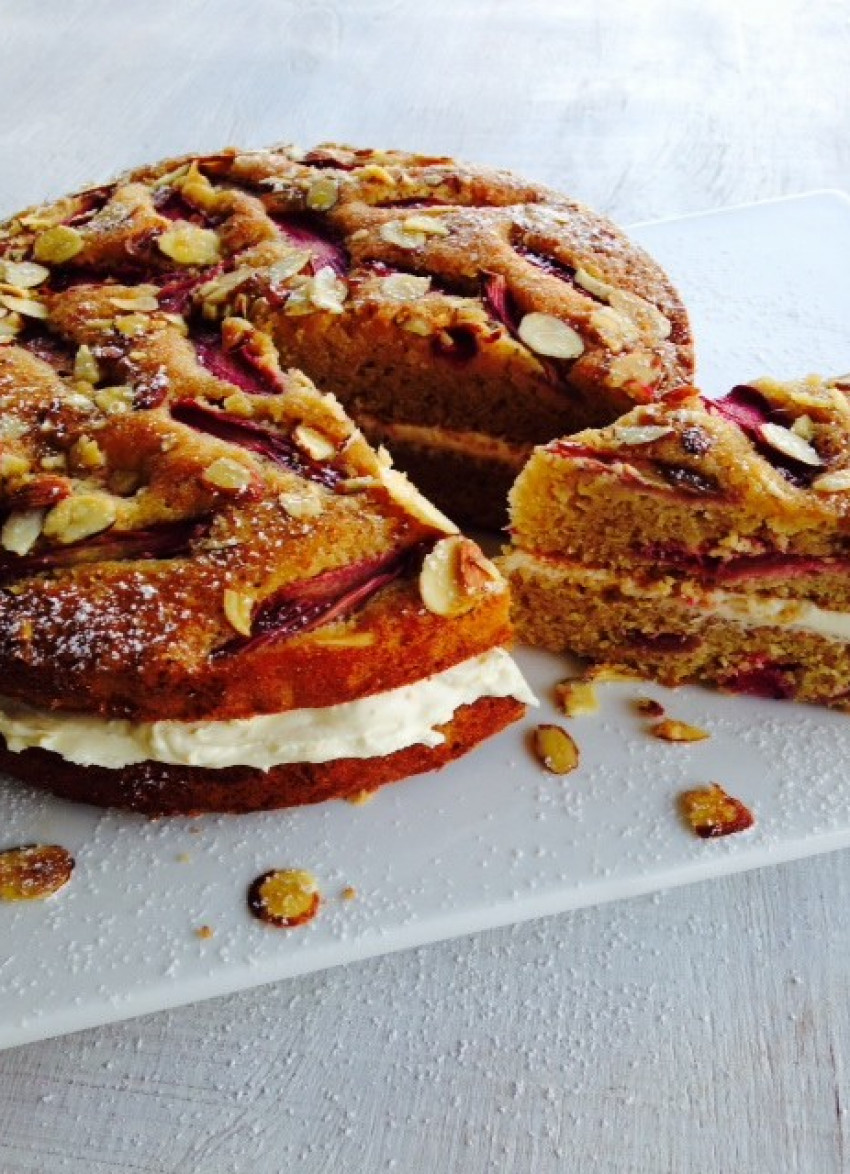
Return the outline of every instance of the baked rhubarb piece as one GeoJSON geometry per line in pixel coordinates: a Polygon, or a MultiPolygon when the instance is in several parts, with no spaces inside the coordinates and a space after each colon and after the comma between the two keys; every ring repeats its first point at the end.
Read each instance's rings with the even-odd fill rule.
{"type": "Polygon", "coordinates": [[[511,492],[513,544],[501,564],[511,581],[518,634],[528,642],[627,668],[669,684],[701,680],[738,692],[848,707],[850,697],[850,386],[811,377],[791,384],[762,379],[711,402],[686,389],[662,406],[639,407],[608,428],[586,431],[537,449],[511,492]]]}
{"type": "Polygon", "coordinates": [[[6,337],[0,353],[0,766],[11,774],[72,799],[159,814],[254,810],[356,794],[450,761],[521,715],[530,694],[505,649],[511,636],[506,585],[491,563],[368,444],[337,402],[298,372],[283,373],[272,340],[244,317],[208,318],[191,295],[226,272],[232,277],[258,232],[273,231],[258,199],[234,188],[214,196],[237,211],[200,213],[166,180],[99,191],[14,220],[0,242],[0,328],[6,337]]]}
{"type": "MultiPolygon", "coordinates": [[[[9,246],[25,260],[57,265],[64,285],[81,291],[107,277],[191,321],[198,358],[207,369],[244,387],[257,379],[243,361],[225,371],[214,338],[221,321],[234,315],[249,320],[273,337],[285,366],[296,366],[337,397],[373,443],[385,443],[422,490],[451,515],[484,525],[503,526],[508,488],[534,446],[576,429],[601,424],[688,381],[693,367],[686,311],[662,270],[609,221],[575,201],[510,174],[397,151],[371,151],[326,145],[306,152],[288,148],[170,160],[17,218],[9,246]],[[208,346],[199,332],[206,325],[214,341],[208,346]]],[[[0,331],[12,331],[29,310],[13,302],[0,331]]]]}

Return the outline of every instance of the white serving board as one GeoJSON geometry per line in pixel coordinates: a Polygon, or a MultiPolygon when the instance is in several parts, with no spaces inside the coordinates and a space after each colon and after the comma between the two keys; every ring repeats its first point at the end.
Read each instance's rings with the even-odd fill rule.
{"type": "MultiPolygon", "coordinates": [[[[570,723],[583,753],[580,770],[562,779],[545,774],[528,753],[528,730],[540,720],[559,720],[547,697],[569,667],[562,658],[522,649],[517,656],[542,702],[528,718],[445,771],[387,788],[361,808],[340,801],[290,812],[158,821],[59,802],[13,783],[0,782],[0,848],[33,841],[62,843],[77,857],[73,883],[48,902],[0,907],[0,1047],[6,1047],[460,934],[850,845],[850,717],[810,707],[632,683],[602,686],[600,713],[570,723]],[[318,875],[325,900],[319,916],[308,926],[287,932],[267,928],[248,916],[244,896],[249,881],[270,867],[306,867],[318,875]],[[754,830],[724,840],[700,842],[679,823],[674,803],[680,789],[715,779],[752,806],[758,821],[754,830]],[[670,714],[706,726],[713,737],[697,745],[672,745],[649,738],[631,703],[638,694],[662,698],[670,714]],[[338,896],[345,885],[356,887],[358,899],[345,902],[338,896]],[[213,927],[214,937],[201,941],[194,932],[201,924],[213,927]]],[[[845,261],[850,254],[850,198],[829,192],[636,227],[632,233],[668,268],[691,310],[699,352],[701,385],[713,394],[761,373],[789,376],[850,370],[850,292],[845,261]]]]}

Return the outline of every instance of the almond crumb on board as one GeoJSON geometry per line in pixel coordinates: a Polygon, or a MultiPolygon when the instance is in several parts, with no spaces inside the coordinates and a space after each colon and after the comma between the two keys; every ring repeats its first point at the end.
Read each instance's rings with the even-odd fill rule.
{"type": "Polygon", "coordinates": [[[195,936],[202,940],[206,940],[211,939],[214,935],[214,929],[208,925],[202,925],[195,930],[195,936]]]}
{"type": "Polygon", "coordinates": [[[657,718],[662,718],[665,714],[664,706],[654,698],[647,697],[640,697],[635,700],[634,705],[637,712],[643,716],[657,718]]]}
{"type": "Polygon", "coordinates": [[[598,711],[599,703],[592,682],[582,679],[568,679],[558,683],[555,687],[555,701],[566,717],[574,717],[592,713],[598,711]]]}
{"type": "Polygon", "coordinates": [[[691,828],[701,838],[713,838],[728,835],[746,830],[756,822],[752,813],[741,800],[729,795],[719,784],[713,783],[707,787],[693,789],[683,792],[678,799],[681,812],[691,828]]]}
{"type": "Polygon", "coordinates": [[[75,864],[74,859],[66,849],[57,845],[28,844],[0,852],[0,901],[14,902],[45,899],[57,892],[67,884],[71,877],[75,864]]]}
{"type": "Polygon", "coordinates": [[[318,911],[321,899],[316,878],[309,871],[297,869],[269,870],[257,878],[249,886],[247,897],[248,908],[257,919],[280,928],[292,928],[310,921],[318,911]]]}
{"type": "Polygon", "coordinates": [[[365,805],[373,800],[376,792],[373,790],[364,789],[346,797],[346,801],[351,804],[357,806],[365,805]]]}
{"type": "Polygon", "coordinates": [[[580,757],[578,747],[569,733],[560,726],[549,724],[541,724],[534,731],[534,747],[536,755],[546,770],[553,774],[564,775],[578,768],[580,757]]]}
{"type": "Polygon", "coordinates": [[[343,901],[352,901],[358,896],[357,891],[353,886],[347,885],[341,891],[340,896],[343,901]]]}
{"type": "Polygon", "coordinates": [[[665,719],[650,727],[650,732],[654,737],[671,742],[691,742],[704,740],[710,737],[708,731],[681,721],[670,719],[665,719]]]}

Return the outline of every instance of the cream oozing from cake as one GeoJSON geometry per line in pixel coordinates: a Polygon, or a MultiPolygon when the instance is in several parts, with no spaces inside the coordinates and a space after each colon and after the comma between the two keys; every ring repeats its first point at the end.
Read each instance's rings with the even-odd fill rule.
{"type": "Polygon", "coordinates": [[[36,747],[51,751],[78,765],[117,769],[145,761],[217,769],[242,766],[264,770],[291,762],[321,763],[343,758],[370,758],[384,756],[418,743],[433,748],[443,743],[445,737],[437,727],[450,721],[458,708],[486,697],[511,697],[529,705],[537,702],[507,651],[497,648],[412,684],[340,704],[223,721],[197,722],[173,721],[143,722],[43,711],[4,698],[0,703],[0,732],[13,753],[36,747]]]}

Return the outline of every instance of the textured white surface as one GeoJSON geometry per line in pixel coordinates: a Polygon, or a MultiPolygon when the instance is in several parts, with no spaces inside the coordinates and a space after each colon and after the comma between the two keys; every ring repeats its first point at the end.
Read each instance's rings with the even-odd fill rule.
{"type": "MultiPolygon", "coordinates": [[[[572,723],[583,754],[580,769],[564,780],[544,774],[526,746],[535,723],[560,720],[548,699],[566,667],[562,658],[519,649],[518,659],[543,706],[515,727],[439,774],[385,790],[363,809],[346,803],[240,818],[151,821],[79,808],[0,784],[0,819],[7,842],[58,842],[74,853],[78,867],[69,889],[43,905],[0,906],[0,970],[5,980],[0,1012],[0,1046],[8,1046],[426,942],[850,845],[850,723],[846,716],[810,707],[715,695],[703,690],[652,691],[642,684],[601,686],[601,714],[572,723]],[[327,898],[321,916],[296,933],[269,933],[245,910],[244,889],[255,876],[272,867],[310,868],[327,898]],[[675,807],[678,790],[717,779],[758,813],[756,829],[720,842],[700,843],[680,824],[675,807]],[[629,711],[634,698],[648,691],[662,699],[670,714],[710,730],[711,740],[693,745],[670,744],[648,737],[646,724],[629,711]],[[215,939],[200,942],[192,931],[203,923],[214,927],[215,939]],[[352,903],[338,896],[347,884],[361,895],[352,903]]],[[[642,227],[637,235],[669,265],[702,330],[701,367],[707,385],[726,390],[740,371],[754,376],[764,364],[750,349],[752,337],[786,351],[781,369],[793,372],[809,359],[826,371],[850,367],[850,344],[839,328],[850,316],[850,291],[832,257],[850,255],[850,198],[824,194],[642,227]],[[787,344],[793,329],[785,293],[791,278],[815,313],[803,347],[787,344]],[[728,293],[721,306],[702,276],[707,270],[728,293]],[[772,265],[777,237],[787,245],[772,265]]]]}
{"type": "MultiPolygon", "coordinates": [[[[0,1167],[4,1174],[185,1174],[374,1171],[557,1172],[756,1174],[774,1170],[842,1174],[847,1169],[846,1056],[850,1042],[850,893],[845,852],[361,963],[0,1055],[0,1167]]],[[[604,0],[592,6],[549,0],[412,3],[408,0],[187,0],[118,5],[105,0],[0,1],[4,120],[0,141],[0,204],[5,211],[135,162],[185,148],[331,137],[444,151],[510,167],[562,187],[627,223],[819,188],[850,187],[850,22],[844,0],[604,0]]],[[[763,366],[776,354],[796,363],[812,318],[792,281],[786,294],[799,326],[788,350],[769,328],[763,366]]],[[[728,292],[708,271],[703,275],[720,313],[728,292]]],[[[174,864],[174,902],[189,865],[174,864]]]]}

